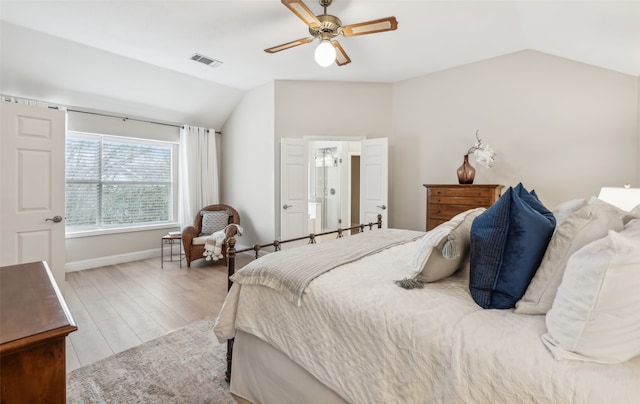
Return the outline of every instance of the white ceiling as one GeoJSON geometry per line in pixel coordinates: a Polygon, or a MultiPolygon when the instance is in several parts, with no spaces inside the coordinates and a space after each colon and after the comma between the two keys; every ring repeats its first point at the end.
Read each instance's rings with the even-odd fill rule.
{"type": "MultiPolygon", "coordinates": [[[[319,67],[313,60],[314,44],[308,44],[274,54],[266,54],[263,49],[308,36],[307,26],[277,0],[138,1],[14,1],[0,0],[0,19],[14,24],[239,90],[247,90],[273,80],[317,80],[394,82],[524,49],[532,49],[640,77],[640,0],[622,1],[609,0],[597,1],[512,1],[334,0],[327,13],[338,16],[345,25],[393,15],[399,22],[397,31],[338,39],[353,62],[345,67],[319,67]],[[223,61],[223,65],[215,69],[189,60],[195,52],[223,61]]],[[[306,5],[320,15],[322,10],[317,0],[307,0],[306,5]]]]}

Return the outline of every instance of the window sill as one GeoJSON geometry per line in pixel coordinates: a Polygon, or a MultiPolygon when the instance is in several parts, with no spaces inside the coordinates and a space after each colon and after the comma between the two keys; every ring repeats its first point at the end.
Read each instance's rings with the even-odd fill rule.
{"type": "Polygon", "coordinates": [[[64,238],[68,239],[86,237],[98,236],[114,234],[134,232],[168,229],[173,229],[180,228],[180,224],[176,222],[166,223],[151,225],[145,225],[129,227],[107,228],[86,230],[74,231],[67,231],[64,238]]]}

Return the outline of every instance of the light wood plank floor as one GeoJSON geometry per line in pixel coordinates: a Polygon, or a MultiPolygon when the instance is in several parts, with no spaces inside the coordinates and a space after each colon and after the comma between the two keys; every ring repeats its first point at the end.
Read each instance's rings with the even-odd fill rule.
{"type": "MultiPolygon", "coordinates": [[[[227,267],[220,263],[213,263],[202,260],[193,261],[189,270],[185,264],[180,269],[177,261],[165,262],[162,270],[159,258],[150,259],[67,273],[64,294],[66,302],[78,327],[67,339],[67,372],[135,346],[202,319],[215,318],[221,307],[227,292],[227,267]]],[[[239,255],[236,260],[236,270],[251,260],[251,256],[239,255]]]]}

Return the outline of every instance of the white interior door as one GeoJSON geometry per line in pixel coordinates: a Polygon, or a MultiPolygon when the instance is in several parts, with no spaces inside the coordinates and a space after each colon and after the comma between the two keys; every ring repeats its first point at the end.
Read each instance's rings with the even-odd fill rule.
{"type": "Polygon", "coordinates": [[[360,164],[361,164],[360,196],[360,213],[361,223],[377,222],[377,214],[382,214],[382,223],[384,228],[388,227],[388,138],[377,138],[379,139],[362,140],[360,164]]]}
{"type": "Polygon", "coordinates": [[[39,261],[47,261],[60,290],[64,289],[65,266],[64,190],[65,186],[64,172],[65,126],[65,111],[42,108],[6,102],[0,102],[1,115],[2,119],[0,137],[0,193],[0,265],[4,266],[39,261]]]}
{"type": "Polygon", "coordinates": [[[303,236],[308,234],[308,160],[307,143],[302,139],[287,139],[283,138],[281,141],[281,211],[281,240],[303,236]]]}

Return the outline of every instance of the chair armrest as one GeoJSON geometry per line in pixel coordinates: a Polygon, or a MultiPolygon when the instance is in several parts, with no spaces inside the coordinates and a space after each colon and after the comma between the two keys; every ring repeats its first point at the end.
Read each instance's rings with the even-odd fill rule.
{"type": "Polygon", "coordinates": [[[227,229],[226,233],[225,240],[231,237],[236,235],[237,234],[237,230],[236,226],[231,226],[227,229]]]}
{"type": "Polygon", "coordinates": [[[182,232],[182,239],[185,249],[192,244],[192,240],[197,237],[198,237],[198,233],[197,229],[193,226],[189,226],[185,228],[184,228],[182,232]]]}

